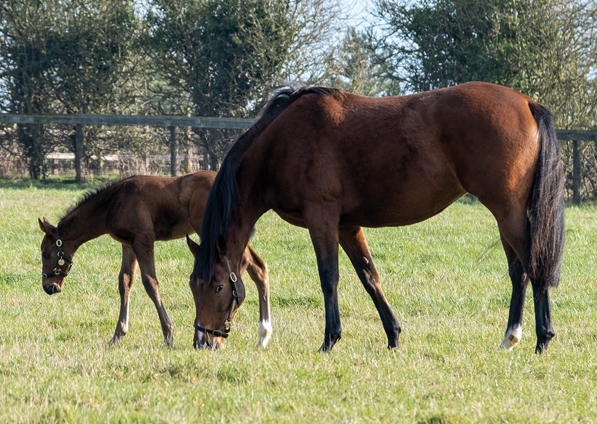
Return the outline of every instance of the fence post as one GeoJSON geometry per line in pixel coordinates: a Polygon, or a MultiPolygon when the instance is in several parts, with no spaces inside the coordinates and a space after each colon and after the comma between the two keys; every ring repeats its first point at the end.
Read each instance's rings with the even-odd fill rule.
{"type": "Polygon", "coordinates": [[[581,182],[581,167],[580,148],[578,140],[574,140],[573,143],[573,198],[572,200],[574,204],[580,204],[581,200],[580,190],[581,182]]]}
{"type": "Polygon", "coordinates": [[[76,124],[75,145],[75,160],[76,182],[79,183],[85,182],[82,173],[83,144],[84,140],[83,139],[83,124],[76,124]]]}
{"type": "Polygon", "coordinates": [[[171,176],[174,177],[177,175],[177,166],[178,168],[177,159],[177,148],[176,131],[176,127],[172,126],[169,126],[170,130],[171,152],[171,176]]]}

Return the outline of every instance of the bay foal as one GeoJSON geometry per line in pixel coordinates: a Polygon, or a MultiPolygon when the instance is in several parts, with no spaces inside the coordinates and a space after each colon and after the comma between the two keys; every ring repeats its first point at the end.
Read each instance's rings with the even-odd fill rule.
{"type": "MultiPolygon", "coordinates": [[[[122,262],[119,276],[120,312],[115,331],[109,344],[117,344],[128,331],[129,317],[129,299],[138,263],[144,288],[155,305],[161,324],[165,345],[173,345],[173,326],[162,301],[159,291],[159,285],[155,270],[154,242],[170,240],[200,232],[203,213],[210,189],[216,176],[216,172],[202,171],[178,177],[168,178],[149,176],[134,176],[115,183],[92,194],[88,194],[61,219],[55,227],[44,217],[38,224],[45,234],[41,246],[43,269],[42,285],[47,294],[59,293],[70,270],[75,252],[83,243],[107,233],[122,244],[122,262]]],[[[268,270],[266,264],[248,244],[243,254],[243,263],[239,271],[241,275],[246,270],[254,281],[259,292],[260,319],[258,346],[265,347],[271,335],[268,270]]],[[[198,344],[198,333],[194,332],[194,345],[198,344]]]]}

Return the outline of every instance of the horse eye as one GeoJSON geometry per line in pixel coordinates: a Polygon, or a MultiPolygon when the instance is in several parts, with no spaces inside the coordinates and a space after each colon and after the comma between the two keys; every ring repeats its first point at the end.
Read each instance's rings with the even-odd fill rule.
{"type": "Polygon", "coordinates": [[[44,259],[49,260],[51,259],[51,253],[49,252],[42,252],[42,255],[44,259]]]}
{"type": "Polygon", "coordinates": [[[223,287],[223,285],[220,285],[216,287],[215,292],[216,293],[220,293],[222,291],[223,287]]]}

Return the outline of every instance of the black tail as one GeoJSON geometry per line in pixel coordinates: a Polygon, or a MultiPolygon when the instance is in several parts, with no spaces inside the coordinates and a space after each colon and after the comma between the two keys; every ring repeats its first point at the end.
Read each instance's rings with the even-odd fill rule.
{"type": "Polygon", "coordinates": [[[531,240],[529,269],[530,273],[529,277],[536,283],[544,284],[546,287],[557,286],[560,276],[560,272],[563,256],[565,235],[564,212],[564,177],[557,137],[553,126],[550,112],[544,107],[536,103],[530,103],[529,107],[538,127],[540,149],[534,183],[529,200],[528,211],[531,224],[531,240]]]}
{"type": "Polygon", "coordinates": [[[313,87],[302,87],[297,89],[289,88],[277,91],[266,107],[260,119],[236,141],[226,156],[210,191],[204,214],[200,235],[201,241],[195,257],[194,270],[196,276],[201,281],[207,282],[211,280],[216,260],[216,246],[220,236],[225,237],[229,227],[233,211],[239,199],[239,188],[236,174],[242,160],[242,156],[256,136],[297,99],[307,94],[315,94],[323,96],[332,96],[339,91],[331,88],[313,87]]]}

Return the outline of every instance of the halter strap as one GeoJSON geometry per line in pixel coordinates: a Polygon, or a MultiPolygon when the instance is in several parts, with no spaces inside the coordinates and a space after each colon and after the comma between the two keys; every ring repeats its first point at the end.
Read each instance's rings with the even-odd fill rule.
{"type": "Polygon", "coordinates": [[[230,308],[225,322],[220,329],[216,330],[209,329],[201,326],[197,324],[194,324],[194,328],[198,331],[204,332],[212,335],[218,337],[227,338],[229,334],[231,328],[231,324],[235,314],[238,309],[240,305],[236,283],[238,279],[235,273],[232,270],[228,258],[224,256],[225,261],[226,261],[229,273],[229,280],[232,285],[232,290],[233,298],[231,302],[230,308]]]}
{"type": "Polygon", "coordinates": [[[56,276],[61,275],[65,277],[68,276],[73,263],[74,262],[65,258],[62,248],[63,243],[59,235],[58,227],[56,227],[57,236],[56,245],[58,248],[58,258],[56,267],[52,271],[48,273],[42,273],[44,278],[48,278],[56,276]],[[68,263],[68,267],[64,272],[61,267],[66,263],[68,263]]]}

